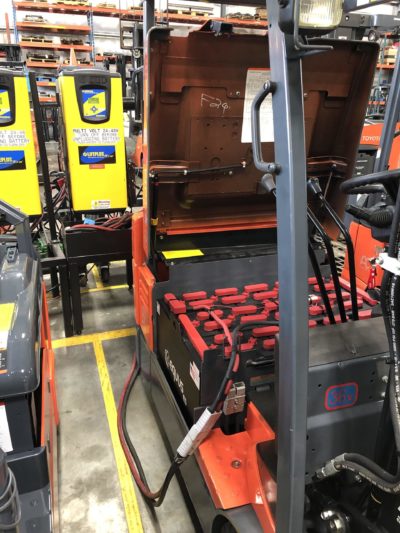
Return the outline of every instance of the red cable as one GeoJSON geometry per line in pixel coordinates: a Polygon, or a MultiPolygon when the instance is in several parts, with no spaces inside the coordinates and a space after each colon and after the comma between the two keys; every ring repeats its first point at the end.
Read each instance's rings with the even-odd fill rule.
{"type": "Polygon", "coordinates": [[[66,231],[71,231],[77,229],[91,229],[95,230],[112,231],[116,231],[112,228],[111,228],[99,225],[91,224],[78,224],[66,229],[68,230],[66,231]]]}
{"type": "Polygon", "coordinates": [[[127,378],[124,384],[123,390],[119,401],[117,415],[118,432],[121,444],[132,475],[141,492],[149,499],[153,500],[158,498],[160,492],[153,493],[148,489],[141,479],[134,461],[124,436],[122,424],[122,407],[127,391],[131,379],[136,369],[137,362],[136,359],[136,354],[134,353],[131,369],[127,378]]]}

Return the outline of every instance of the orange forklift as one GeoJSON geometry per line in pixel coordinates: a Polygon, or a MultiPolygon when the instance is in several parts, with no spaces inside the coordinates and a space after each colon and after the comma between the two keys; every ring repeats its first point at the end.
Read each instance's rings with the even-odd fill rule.
{"type": "Polygon", "coordinates": [[[146,34],[144,72],[143,209],[133,216],[133,263],[135,288],[136,350],[119,406],[119,434],[131,471],[147,503],[154,509],[163,503],[172,477],[177,476],[197,530],[208,532],[326,533],[330,531],[391,533],[399,530],[398,515],[400,482],[396,451],[399,445],[398,365],[396,318],[400,310],[397,293],[396,254],[399,246],[400,198],[397,194],[398,172],[352,178],[378,52],[377,43],[318,39],[339,24],[342,14],[342,1],[268,0],[268,35],[244,35],[225,22],[211,20],[185,37],[174,36],[170,29],[152,27],[151,8],[144,4],[146,34]],[[389,184],[397,208],[386,228],[391,245],[387,254],[377,257],[386,271],[380,299],[357,286],[353,242],[342,221],[347,194],[357,193],[360,188],[382,183],[389,184]],[[140,371],[172,460],[162,487],[152,492],[124,421],[129,395],[140,371]],[[348,281],[339,276],[331,239],[345,233],[350,273],[348,281]]]}

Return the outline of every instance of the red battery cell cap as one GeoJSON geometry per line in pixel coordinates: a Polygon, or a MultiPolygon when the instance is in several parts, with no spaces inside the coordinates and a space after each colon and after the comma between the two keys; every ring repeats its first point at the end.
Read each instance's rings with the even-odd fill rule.
{"type": "Polygon", "coordinates": [[[274,335],[278,333],[279,331],[279,326],[267,326],[263,327],[260,327],[253,329],[253,333],[254,337],[261,337],[274,335]]]}
{"type": "Polygon", "coordinates": [[[320,315],[324,313],[324,308],[321,306],[315,305],[313,305],[309,307],[309,313],[311,316],[315,316],[320,315]]]}
{"type": "Polygon", "coordinates": [[[200,321],[204,321],[208,319],[210,315],[209,314],[207,311],[199,311],[196,316],[196,318],[200,321]]]}
{"type": "Polygon", "coordinates": [[[243,303],[246,301],[247,297],[244,293],[240,295],[235,295],[223,297],[221,299],[222,304],[227,305],[232,305],[236,304],[243,303]]]}
{"type": "Polygon", "coordinates": [[[197,291],[199,292],[185,293],[182,296],[182,297],[184,301],[197,300],[206,299],[207,297],[207,293],[204,291],[197,291]]]}
{"type": "MultiPolygon", "coordinates": [[[[330,324],[329,317],[325,317],[323,320],[323,324],[325,325],[329,325],[330,324]]],[[[340,323],[341,322],[341,318],[340,315],[335,315],[334,318],[336,323],[340,323]]]]}
{"type": "Polygon", "coordinates": [[[186,313],[186,303],[180,300],[169,300],[168,304],[172,312],[177,315],[186,313]]]}
{"type": "Polygon", "coordinates": [[[269,312],[274,311],[278,309],[278,305],[270,300],[264,300],[263,303],[265,310],[269,312]]]}
{"type": "Polygon", "coordinates": [[[263,348],[267,350],[270,350],[274,348],[276,343],[276,341],[273,337],[272,339],[267,339],[263,341],[263,348]]]}
{"type": "Polygon", "coordinates": [[[263,291],[268,290],[268,284],[264,283],[260,284],[246,285],[244,288],[244,289],[247,293],[251,293],[263,291]]]}
{"type": "Polygon", "coordinates": [[[239,306],[232,308],[232,312],[234,316],[242,315],[247,314],[255,314],[257,311],[257,307],[254,305],[247,305],[245,306],[239,306]]]}
{"type": "Polygon", "coordinates": [[[175,300],[177,299],[175,295],[172,293],[166,293],[164,296],[164,300],[167,304],[170,300],[175,300]]]}
{"type": "Polygon", "coordinates": [[[309,328],[313,328],[317,326],[317,322],[314,320],[309,320],[309,328]]]}
{"type": "Polygon", "coordinates": [[[204,299],[200,300],[190,301],[188,303],[191,307],[195,309],[201,307],[205,306],[206,307],[212,306],[214,304],[214,300],[210,299],[204,299]]]}
{"type": "Polygon", "coordinates": [[[246,315],[242,316],[241,319],[241,324],[244,324],[253,322],[266,320],[267,316],[265,313],[259,313],[261,314],[246,315]]]}
{"type": "Polygon", "coordinates": [[[239,292],[238,288],[219,288],[214,291],[216,296],[222,297],[223,296],[228,296],[237,295],[239,292]]]}
{"type": "Polygon", "coordinates": [[[372,309],[365,309],[367,310],[363,310],[359,311],[359,318],[360,320],[367,319],[371,318],[372,314],[372,309]]]}

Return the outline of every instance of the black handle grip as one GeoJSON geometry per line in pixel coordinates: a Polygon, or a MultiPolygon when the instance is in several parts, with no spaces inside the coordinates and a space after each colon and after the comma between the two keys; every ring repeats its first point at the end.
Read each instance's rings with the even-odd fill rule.
{"type": "Polygon", "coordinates": [[[264,161],[262,155],[261,137],[260,128],[260,109],[263,102],[267,96],[275,91],[277,85],[273,82],[267,81],[255,97],[252,103],[251,110],[251,120],[252,142],[254,164],[259,171],[266,173],[278,173],[278,166],[274,163],[269,163],[264,161]]]}

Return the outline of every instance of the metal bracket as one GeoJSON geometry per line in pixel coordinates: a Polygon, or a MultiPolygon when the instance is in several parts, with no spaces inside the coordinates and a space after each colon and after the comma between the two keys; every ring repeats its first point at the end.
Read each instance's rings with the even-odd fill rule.
{"type": "Polygon", "coordinates": [[[386,252],[382,252],[376,260],[376,264],[378,265],[383,269],[390,272],[395,275],[400,275],[400,262],[397,258],[391,257],[386,252]]]}
{"type": "Polygon", "coordinates": [[[234,384],[233,384],[224,402],[223,408],[223,412],[225,415],[229,415],[241,412],[244,410],[245,402],[245,395],[246,391],[244,382],[239,382],[234,384]]]}

